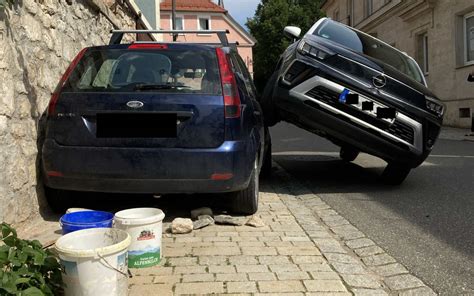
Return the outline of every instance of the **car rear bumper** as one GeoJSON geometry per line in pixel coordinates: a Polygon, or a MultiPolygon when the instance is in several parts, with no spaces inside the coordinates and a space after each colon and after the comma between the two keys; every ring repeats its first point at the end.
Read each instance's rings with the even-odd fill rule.
{"type": "Polygon", "coordinates": [[[43,180],[46,186],[57,189],[84,191],[128,193],[150,193],[154,194],[177,193],[214,193],[238,191],[245,188],[248,184],[253,164],[253,157],[256,153],[248,142],[240,141],[227,141],[217,148],[211,149],[143,148],[86,147],[62,146],[48,138],[43,145],[42,156],[43,180]]]}

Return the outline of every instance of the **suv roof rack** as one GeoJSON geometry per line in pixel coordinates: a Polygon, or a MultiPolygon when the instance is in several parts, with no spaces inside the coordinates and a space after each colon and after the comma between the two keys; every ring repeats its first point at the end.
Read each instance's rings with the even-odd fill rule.
{"type": "Polygon", "coordinates": [[[124,34],[128,33],[137,34],[217,34],[220,41],[223,46],[228,47],[229,43],[227,37],[230,32],[229,30],[215,30],[211,31],[211,30],[207,31],[199,30],[111,30],[112,35],[109,42],[109,45],[120,44],[122,40],[124,34]]]}

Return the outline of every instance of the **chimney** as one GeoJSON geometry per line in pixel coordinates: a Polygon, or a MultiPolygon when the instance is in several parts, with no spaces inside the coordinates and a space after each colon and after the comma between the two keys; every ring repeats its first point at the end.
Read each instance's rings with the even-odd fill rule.
{"type": "Polygon", "coordinates": [[[217,4],[223,8],[225,8],[224,5],[225,7],[224,3],[224,0],[220,0],[217,2],[219,3],[217,4]]]}

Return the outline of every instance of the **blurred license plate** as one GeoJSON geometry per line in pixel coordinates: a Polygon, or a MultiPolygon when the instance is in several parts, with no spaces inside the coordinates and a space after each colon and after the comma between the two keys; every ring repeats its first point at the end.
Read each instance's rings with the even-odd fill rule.
{"type": "Polygon", "coordinates": [[[97,114],[97,137],[100,138],[175,138],[177,135],[177,114],[169,113],[129,113],[125,114],[115,113],[104,113],[102,114],[97,114]]]}

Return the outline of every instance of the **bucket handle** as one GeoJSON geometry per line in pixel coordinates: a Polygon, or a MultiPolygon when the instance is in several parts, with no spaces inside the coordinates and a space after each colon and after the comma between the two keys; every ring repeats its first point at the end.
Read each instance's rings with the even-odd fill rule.
{"type": "Polygon", "coordinates": [[[105,262],[107,264],[102,264],[105,266],[116,271],[121,274],[127,277],[131,278],[132,276],[132,275],[129,270],[128,273],[123,272],[119,270],[109,263],[101,254],[97,253],[97,256],[105,262]]]}

